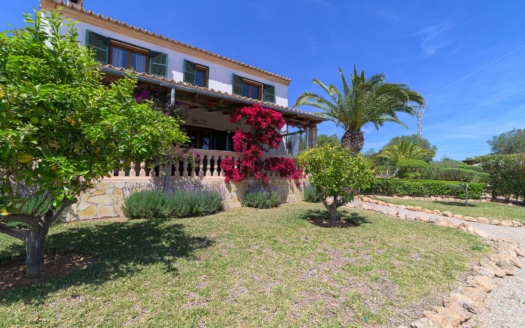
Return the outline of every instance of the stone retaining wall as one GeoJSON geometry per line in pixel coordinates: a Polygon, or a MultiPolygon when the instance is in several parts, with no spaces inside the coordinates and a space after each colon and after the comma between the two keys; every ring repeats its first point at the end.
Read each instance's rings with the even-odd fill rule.
{"type": "MultiPolygon", "coordinates": [[[[121,209],[125,197],[135,190],[152,188],[155,183],[160,183],[161,179],[145,177],[143,178],[138,177],[133,179],[125,178],[107,178],[96,184],[93,189],[84,192],[78,197],[78,202],[70,207],[63,216],[63,221],[86,220],[123,216],[121,209]]],[[[248,187],[259,182],[254,179],[247,179],[239,183],[233,183],[226,184],[223,177],[216,178],[185,178],[190,181],[212,186],[222,192],[225,207],[228,208],[240,207],[245,193],[248,187]]],[[[301,181],[301,186],[297,187],[294,182],[285,178],[272,178],[270,181],[270,186],[277,191],[281,198],[282,203],[299,201],[303,199],[303,188],[305,181],[301,181]]],[[[167,182],[185,181],[181,178],[179,179],[171,179],[167,182]]]]}

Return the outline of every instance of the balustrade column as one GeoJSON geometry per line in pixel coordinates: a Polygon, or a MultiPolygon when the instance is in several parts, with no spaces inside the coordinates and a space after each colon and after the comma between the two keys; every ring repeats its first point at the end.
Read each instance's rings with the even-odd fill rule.
{"type": "Polygon", "coordinates": [[[145,167],[146,169],[146,163],[144,162],[140,162],[140,167],[139,176],[146,176],[146,172],[145,167]]]}
{"type": "Polygon", "coordinates": [[[188,177],[188,164],[187,162],[183,162],[183,175],[184,177],[188,177]]]}
{"type": "Polygon", "coordinates": [[[207,160],[206,167],[206,177],[210,177],[212,176],[211,167],[211,158],[213,158],[213,156],[212,156],[208,154],[209,155],[206,155],[207,160]]]}
{"type": "Polygon", "coordinates": [[[120,165],[118,173],[119,178],[120,177],[124,177],[125,175],[125,171],[123,165],[124,162],[122,161],[120,161],[120,165]]]}
{"type": "Polygon", "coordinates": [[[219,160],[220,156],[216,155],[214,157],[214,163],[213,170],[214,168],[212,176],[217,177],[219,176],[218,172],[219,166],[219,160]]]}
{"type": "Polygon", "coordinates": [[[130,177],[134,177],[136,176],[135,163],[133,162],[130,163],[130,168],[129,175],[130,177]]]}

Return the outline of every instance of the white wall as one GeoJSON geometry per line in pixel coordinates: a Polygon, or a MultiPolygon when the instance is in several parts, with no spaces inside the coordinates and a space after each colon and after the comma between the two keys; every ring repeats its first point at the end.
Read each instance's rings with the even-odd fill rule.
{"type": "Polygon", "coordinates": [[[288,87],[284,85],[249,74],[226,67],[195,57],[187,55],[165,48],[142,41],[134,39],[125,35],[105,30],[102,28],[81,22],[76,25],[79,35],[79,41],[84,45],[86,40],[86,34],[85,30],[87,29],[96,33],[141,47],[160,52],[167,53],[168,57],[168,74],[167,78],[176,81],[183,81],[183,77],[184,59],[209,67],[209,88],[214,90],[232,94],[232,73],[263,83],[275,86],[276,104],[287,107],[288,105],[288,87]]]}

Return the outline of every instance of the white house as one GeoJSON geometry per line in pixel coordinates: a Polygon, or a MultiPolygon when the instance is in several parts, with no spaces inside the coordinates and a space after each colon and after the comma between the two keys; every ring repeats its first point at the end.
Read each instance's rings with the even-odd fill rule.
{"type": "MultiPolygon", "coordinates": [[[[316,144],[317,130],[316,126],[324,120],[321,116],[288,107],[288,88],[290,79],[208,51],[164,37],[160,34],[142,29],[113,18],[94,13],[85,9],[83,0],[40,0],[40,7],[43,12],[61,8],[60,14],[76,22],[80,43],[92,47],[106,74],[105,80],[109,82],[120,77],[130,68],[138,74],[138,88],[167,95],[168,101],[176,103],[182,110],[185,123],[184,129],[192,141],[192,146],[200,151],[200,162],[197,168],[175,167],[170,171],[170,178],[199,178],[207,183],[219,183],[224,179],[219,165],[221,158],[241,156],[233,151],[231,135],[237,126],[230,122],[226,109],[239,108],[256,103],[282,113],[287,123],[297,127],[305,134],[307,145],[313,148],[316,144]]],[[[126,169],[114,172],[113,177],[105,179],[97,185],[96,189],[81,196],[81,201],[70,214],[74,217],[89,218],[118,215],[123,192],[118,189],[133,183],[154,179],[160,170],[150,169],[148,163],[131,163],[126,169]]],[[[226,186],[232,196],[227,206],[240,206],[239,197],[234,193],[239,186],[226,186]]],[[[267,155],[290,155],[290,149],[284,143],[267,155]]],[[[293,200],[294,191],[284,191],[283,201],[293,200]]],[[[273,182],[284,184],[279,178],[275,177],[273,182]]]]}

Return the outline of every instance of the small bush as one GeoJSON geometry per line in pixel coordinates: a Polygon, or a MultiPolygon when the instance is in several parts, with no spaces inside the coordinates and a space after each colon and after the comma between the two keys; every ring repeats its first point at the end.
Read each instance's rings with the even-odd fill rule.
{"type": "Polygon", "coordinates": [[[216,191],[206,191],[199,194],[194,194],[192,208],[192,212],[190,216],[204,216],[208,215],[222,211],[224,207],[220,193],[216,191]]]}
{"type": "Polygon", "coordinates": [[[311,202],[315,203],[317,202],[321,202],[322,194],[321,192],[317,191],[316,187],[312,185],[309,185],[304,188],[304,200],[307,202],[311,202]]]}
{"type": "Polygon", "coordinates": [[[267,187],[261,186],[251,186],[245,195],[243,204],[248,207],[252,207],[256,208],[261,209],[269,208],[278,206],[280,202],[280,198],[278,193],[274,191],[267,187]]]}
{"type": "Polygon", "coordinates": [[[142,190],[136,191],[126,198],[122,207],[123,214],[130,218],[167,218],[174,217],[179,218],[209,215],[224,210],[221,193],[217,190],[213,190],[207,186],[187,183],[176,183],[169,185],[155,185],[153,190],[142,190]]]}
{"type": "Polygon", "coordinates": [[[169,217],[174,210],[169,196],[164,192],[157,190],[141,190],[143,191],[138,191],[130,195],[124,202],[122,206],[122,210],[125,216],[131,218],[144,218],[148,219],[155,218],[164,218],[169,217]]]}

